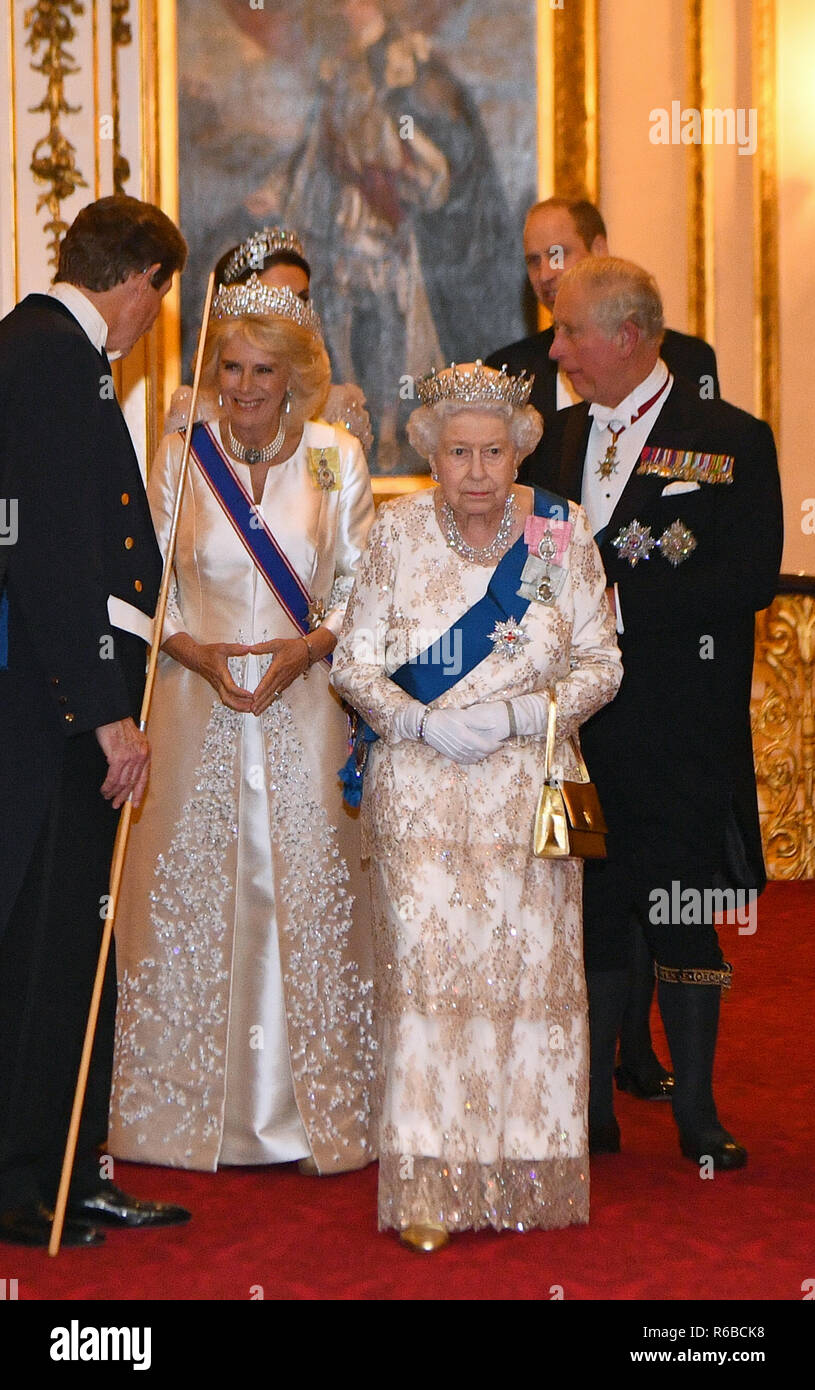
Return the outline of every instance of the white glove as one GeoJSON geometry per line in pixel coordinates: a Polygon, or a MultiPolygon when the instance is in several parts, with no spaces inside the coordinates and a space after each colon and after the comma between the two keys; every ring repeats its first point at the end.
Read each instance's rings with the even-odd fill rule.
{"type": "Polygon", "coordinates": [[[471,710],[432,710],[424,723],[424,741],[451,760],[464,765],[478,762],[496,750],[501,740],[472,726],[467,717],[471,710]]]}
{"type": "Polygon", "coordinates": [[[545,735],[547,731],[549,708],[549,696],[543,692],[515,697],[508,702],[512,707],[515,727],[513,732],[519,736],[545,735]]]}
{"type": "Polygon", "coordinates": [[[395,744],[405,740],[417,740],[419,736],[419,728],[422,718],[426,711],[426,706],[420,701],[413,700],[399,710],[393,722],[388,739],[388,744],[395,744]]]}
{"type": "Polygon", "coordinates": [[[507,702],[496,701],[477,704],[459,711],[463,721],[468,729],[475,733],[481,734],[492,743],[491,751],[495,752],[510,735],[510,722],[507,702]]]}

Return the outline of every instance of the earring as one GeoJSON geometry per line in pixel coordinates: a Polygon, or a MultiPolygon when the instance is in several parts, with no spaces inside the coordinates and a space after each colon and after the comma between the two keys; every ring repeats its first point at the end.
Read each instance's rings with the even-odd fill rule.
{"type": "Polygon", "coordinates": [[[284,411],[286,415],[291,414],[292,404],[292,392],[287,388],[284,399],[284,411]]]}
{"type": "Polygon", "coordinates": [[[218,397],[218,402],[219,408],[223,408],[224,404],[222,393],[219,392],[218,397]]]}

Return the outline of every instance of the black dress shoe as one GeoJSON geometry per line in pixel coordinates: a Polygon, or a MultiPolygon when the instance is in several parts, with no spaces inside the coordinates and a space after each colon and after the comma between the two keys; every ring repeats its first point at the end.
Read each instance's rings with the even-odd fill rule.
{"type": "Polygon", "coordinates": [[[589,1125],[589,1154],[594,1155],[620,1153],[621,1144],[619,1124],[615,1120],[609,1123],[589,1125]]]}
{"type": "Polygon", "coordinates": [[[715,1170],[737,1170],[747,1165],[748,1151],[736,1142],[726,1130],[719,1129],[706,1137],[694,1141],[680,1135],[680,1146],[682,1154],[697,1163],[711,1158],[715,1170]]]}
{"type": "Polygon", "coordinates": [[[144,1201],[128,1195],[111,1183],[106,1183],[90,1196],[69,1201],[68,1212],[72,1217],[85,1218],[111,1225],[129,1228],[166,1226],[186,1223],[190,1219],[190,1212],[179,1206],[144,1201]]]}
{"type": "Polygon", "coordinates": [[[643,1100],[668,1100],[672,1097],[675,1086],[674,1074],[661,1068],[659,1073],[645,1078],[638,1076],[634,1070],[622,1064],[616,1067],[614,1075],[617,1089],[643,1100]]]}
{"type": "MultiPolygon", "coordinates": [[[[36,1247],[47,1247],[49,1243],[54,1212],[41,1204],[32,1204],[22,1207],[9,1209],[0,1213],[0,1242],[36,1247]]],[[[103,1243],[105,1236],[84,1220],[65,1219],[61,1240],[62,1246],[69,1247],[94,1246],[103,1243]]]]}

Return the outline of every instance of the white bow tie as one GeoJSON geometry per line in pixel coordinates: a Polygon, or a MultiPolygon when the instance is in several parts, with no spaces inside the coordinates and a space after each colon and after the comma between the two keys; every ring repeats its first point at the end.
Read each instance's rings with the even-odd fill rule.
{"type": "Polygon", "coordinates": [[[612,427],[618,431],[630,424],[631,411],[620,412],[619,407],[611,408],[596,404],[591,404],[589,411],[600,430],[612,427]]]}

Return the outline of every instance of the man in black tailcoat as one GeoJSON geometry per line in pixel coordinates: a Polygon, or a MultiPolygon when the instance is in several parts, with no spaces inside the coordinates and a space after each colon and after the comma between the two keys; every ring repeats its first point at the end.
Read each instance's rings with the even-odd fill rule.
{"type": "MultiPolygon", "coordinates": [[[[159,209],[124,196],[101,199],[82,210],[62,242],[56,283],[48,294],[30,294],[0,324],[0,494],[14,523],[0,552],[0,1241],[47,1245],[100,940],[118,811],[130,794],[137,804],[147,783],[149,744],[137,727],[150,629],[161,576],[160,556],[133,445],[113,390],[109,356],[125,355],[153,324],[174,273],[183,269],[187,245],[175,226],[159,209]]],[[[130,1198],[102,1176],[98,1148],[106,1139],[116,995],[115,966],[110,955],[62,1243],[76,1245],[100,1243],[96,1222],[126,1226],[170,1224],[189,1219],[187,1211],[130,1198]]]]}
{"type": "MultiPolygon", "coordinates": [[[[560,280],[565,271],[586,257],[609,255],[605,223],[598,208],[588,201],[552,197],[532,206],[526,215],[523,238],[528,279],[538,301],[551,313],[560,280]]],[[[653,961],[642,933],[635,928],[629,993],[620,1036],[620,1063],[615,1073],[618,1087],[644,1100],[670,1099],[674,1077],[662,1067],[653,1049],[650,1031],[650,1015],[654,989],[653,961]]],[[[554,414],[580,400],[578,393],[550,355],[555,332],[551,326],[492,354],[486,362],[500,369],[503,362],[514,375],[522,371],[535,375],[530,400],[548,423],[554,414]]],[[[719,396],[715,351],[704,340],[666,328],[660,354],[673,374],[694,384],[702,400],[719,396]]],[[[547,481],[541,471],[544,454],[543,439],[522,466],[521,480],[534,475],[542,484],[547,481]]]]}
{"type": "MultiPolygon", "coordinates": [[[[524,253],[529,280],[538,302],[552,312],[561,275],[587,256],[609,256],[606,228],[598,208],[588,201],[552,197],[532,206],[527,214],[524,227],[524,253]]],[[[547,423],[556,411],[575,403],[580,397],[549,355],[555,331],[551,327],[495,351],[486,358],[486,364],[499,369],[505,362],[510,373],[517,374],[523,370],[535,377],[530,399],[547,423]]],[[[660,353],[672,373],[693,383],[703,399],[719,395],[715,352],[704,340],[666,328],[660,353]]],[[[534,468],[537,474],[544,449],[542,441],[524,465],[527,471],[534,468]]]]}
{"type": "Polygon", "coordinates": [[[552,356],[584,401],[549,420],[542,459],[529,481],[544,479],[585,507],[601,551],[617,621],[625,675],[617,697],[583,727],[583,748],[609,822],[609,859],[585,865],[584,916],[592,1055],[590,1143],[594,1153],[620,1148],[611,1092],[614,1051],[625,995],[633,917],[639,920],[655,959],[659,1001],[676,1077],[673,1104],[683,1153],[696,1160],[709,1156],[718,1168],[742,1167],[748,1154],[720,1124],[713,1099],[712,1074],[721,992],[731,982],[712,918],[722,907],[735,906],[744,914],[765,883],[757,807],[749,715],[755,613],[774,598],[782,545],[781,496],[773,437],[767,424],[719,400],[701,400],[698,389],[672,376],[660,355],[663,323],[660,293],[648,273],[624,260],[588,257],[563,276],[555,300],[552,356]]]}

